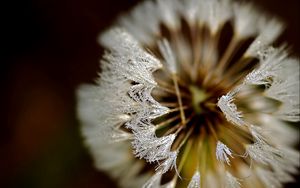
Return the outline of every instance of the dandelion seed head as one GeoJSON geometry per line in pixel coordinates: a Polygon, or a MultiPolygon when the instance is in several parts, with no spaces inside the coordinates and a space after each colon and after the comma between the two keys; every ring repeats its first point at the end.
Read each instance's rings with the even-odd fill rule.
{"type": "Polygon", "coordinates": [[[227,187],[233,188],[257,186],[264,187],[281,187],[284,183],[293,181],[293,174],[298,173],[300,153],[292,147],[299,139],[299,135],[295,133],[290,122],[299,122],[299,60],[290,56],[286,46],[271,47],[285,26],[277,19],[267,15],[250,3],[243,3],[232,0],[147,0],[136,7],[129,13],[119,18],[115,25],[99,36],[98,42],[107,49],[101,61],[101,74],[95,85],[85,85],[78,89],[78,114],[86,144],[93,156],[97,168],[105,171],[119,182],[120,187],[198,187],[227,187]]]}

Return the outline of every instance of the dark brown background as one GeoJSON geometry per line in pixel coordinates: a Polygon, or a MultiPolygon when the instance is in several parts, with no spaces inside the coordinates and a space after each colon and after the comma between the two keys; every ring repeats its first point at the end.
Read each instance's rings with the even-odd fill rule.
{"type": "MultiPolygon", "coordinates": [[[[1,102],[0,159],[0,187],[28,187],[33,188],[72,187],[76,188],[113,187],[112,181],[103,174],[94,169],[89,155],[83,146],[75,113],[76,100],[74,92],[80,83],[91,82],[97,77],[98,63],[101,56],[101,49],[96,42],[97,34],[108,26],[120,12],[125,11],[136,4],[137,0],[112,0],[108,1],[92,0],[24,0],[16,1],[12,0],[5,4],[1,3],[1,38],[0,44],[1,80],[1,87],[0,98],[1,102]]],[[[288,27],[283,37],[293,46],[293,52],[299,56],[300,52],[299,33],[299,0],[256,0],[261,6],[286,20],[288,27]]],[[[288,187],[297,186],[292,184],[288,187]]]]}

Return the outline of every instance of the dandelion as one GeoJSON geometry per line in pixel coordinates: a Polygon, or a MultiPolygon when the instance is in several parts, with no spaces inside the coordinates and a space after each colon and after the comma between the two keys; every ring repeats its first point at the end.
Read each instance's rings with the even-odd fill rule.
{"type": "Polygon", "coordinates": [[[249,3],[242,3],[232,0],[158,0],[141,3],[128,15],[121,17],[114,26],[99,37],[99,42],[107,49],[101,61],[101,74],[95,85],[85,85],[78,90],[78,112],[85,142],[93,156],[97,168],[107,172],[112,178],[117,179],[121,187],[224,187],[228,188],[249,187],[282,187],[283,183],[291,181],[299,166],[299,152],[292,148],[299,138],[297,132],[290,127],[299,121],[299,60],[289,56],[286,46],[276,48],[271,46],[283,29],[281,22],[262,13],[249,3]]]}

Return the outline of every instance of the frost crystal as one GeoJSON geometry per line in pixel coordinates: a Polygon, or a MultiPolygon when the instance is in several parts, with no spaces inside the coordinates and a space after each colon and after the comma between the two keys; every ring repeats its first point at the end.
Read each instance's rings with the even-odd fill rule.
{"type": "Polygon", "coordinates": [[[196,171],[193,176],[191,180],[188,185],[188,188],[200,188],[200,173],[197,171],[196,171]]]}
{"type": "Polygon", "coordinates": [[[228,121],[231,122],[236,125],[240,126],[245,125],[245,123],[242,119],[242,113],[237,110],[237,106],[232,102],[234,101],[233,94],[231,93],[226,94],[228,95],[224,95],[219,99],[218,104],[219,108],[221,109],[225,116],[228,121]]]}
{"type": "Polygon", "coordinates": [[[286,58],[287,54],[283,49],[275,49],[271,47],[267,48],[261,47],[261,48],[257,50],[259,58],[263,59],[261,64],[260,64],[258,69],[253,70],[250,74],[247,75],[245,81],[248,84],[265,85],[272,84],[270,83],[271,79],[276,78],[278,74],[280,69],[282,69],[282,65],[283,65],[282,61],[286,58]]]}
{"type": "Polygon", "coordinates": [[[165,158],[169,157],[170,148],[175,138],[175,135],[169,135],[164,137],[158,138],[154,136],[146,137],[136,137],[133,142],[133,148],[135,149],[135,153],[136,157],[143,158],[150,162],[154,162],[160,160],[167,159],[165,158]]]}
{"type": "Polygon", "coordinates": [[[257,142],[255,143],[250,145],[246,148],[247,152],[251,158],[260,163],[267,165],[272,165],[283,160],[281,159],[284,157],[283,153],[279,150],[263,142],[257,142]]]}
{"type": "Polygon", "coordinates": [[[168,156],[166,156],[166,159],[160,164],[156,167],[156,171],[162,171],[162,173],[164,173],[173,168],[177,169],[176,165],[176,161],[178,152],[174,151],[176,152],[169,152],[168,156]]]}
{"type": "Polygon", "coordinates": [[[228,157],[228,155],[232,158],[233,158],[232,154],[231,149],[226,146],[226,145],[219,141],[217,143],[216,152],[216,156],[217,160],[225,162],[229,165],[230,165],[230,161],[228,157]]]}

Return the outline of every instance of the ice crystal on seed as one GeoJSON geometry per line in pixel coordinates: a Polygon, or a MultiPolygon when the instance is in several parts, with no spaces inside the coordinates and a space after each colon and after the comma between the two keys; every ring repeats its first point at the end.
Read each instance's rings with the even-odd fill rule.
{"type": "Polygon", "coordinates": [[[176,165],[176,161],[178,152],[174,151],[176,152],[169,152],[168,156],[166,156],[166,159],[157,166],[155,170],[158,171],[162,171],[162,173],[164,173],[171,169],[176,168],[177,168],[176,165]]]}
{"type": "Polygon", "coordinates": [[[239,110],[238,112],[237,106],[233,103],[234,99],[234,94],[232,93],[228,93],[227,95],[223,95],[219,100],[217,104],[224,114],[227,120],[231,122],[236,125],[240,126],[245,125],[245,123],[242,118],[242,114],[239,110]]]}
{"type": "Polygon", "coordinates": [[[252,4],[233,0],[148,0],[139,4],[129,14],[121,16],[115,25],[100,35],[98,42],[106,49],[101,62],[101,72],[95,84],[81,86],[78,91],[78,117],[82,124],[82,134],[95,162],[97,168],[106,172],[117,181],[120,187],[170,188],[179,187],[190,187],[194,188],[207,187],[249,188],[253,186],[270,187],[281,187],[284,183],[293,181],[293,174],[298,173],[300,155],[293,147],[299,140],[299,136],[290,122],[298,122],[300,113],[299,86],[299,60],[290,56],[286,45],[282,45],[278,48],[271,46],[284,28],[282,23],[276,18],[266,15],[252,4]]]}
{"type": "Polygon", "coordinates": [[[147,161],[152,162],[165,159],[171,156],[169,156],[170,148],[175,138],[175,135],[170,135],[159,138],[155,136],[146,137],[142,138],[138,138],[134,139],[133,143],[133,148],[135,149],[135,153],[136,157],[143,158],[145,158],[147,161]]]}
{"type": "Polygon", "coordinates": [[[284,154],[277,149],[271,146],[266,143],[262,142],[257,142],[255,143],[250,145],[246,148],[247,152],[251,158],[257,162],[267,165],[272,165],[278,162],[278,164],[283,160],[284,156],[284,154]]]}
{"type": "Polygon", "coordinates": [[[197,171],[196,171],[193,176],[188,186],[188,188],[200,188],[200,173],[197,171]]]}
{"type": "Polygon", "coordinates": [[[226,145],[219,141],[217,143],[216,152],[216,156],[217,160],[225,162],[229,165],[230,165],[230,159],[228,157],[229,155],[232,159],[233,158],[231,149],[226,146],[226,145]]]}

